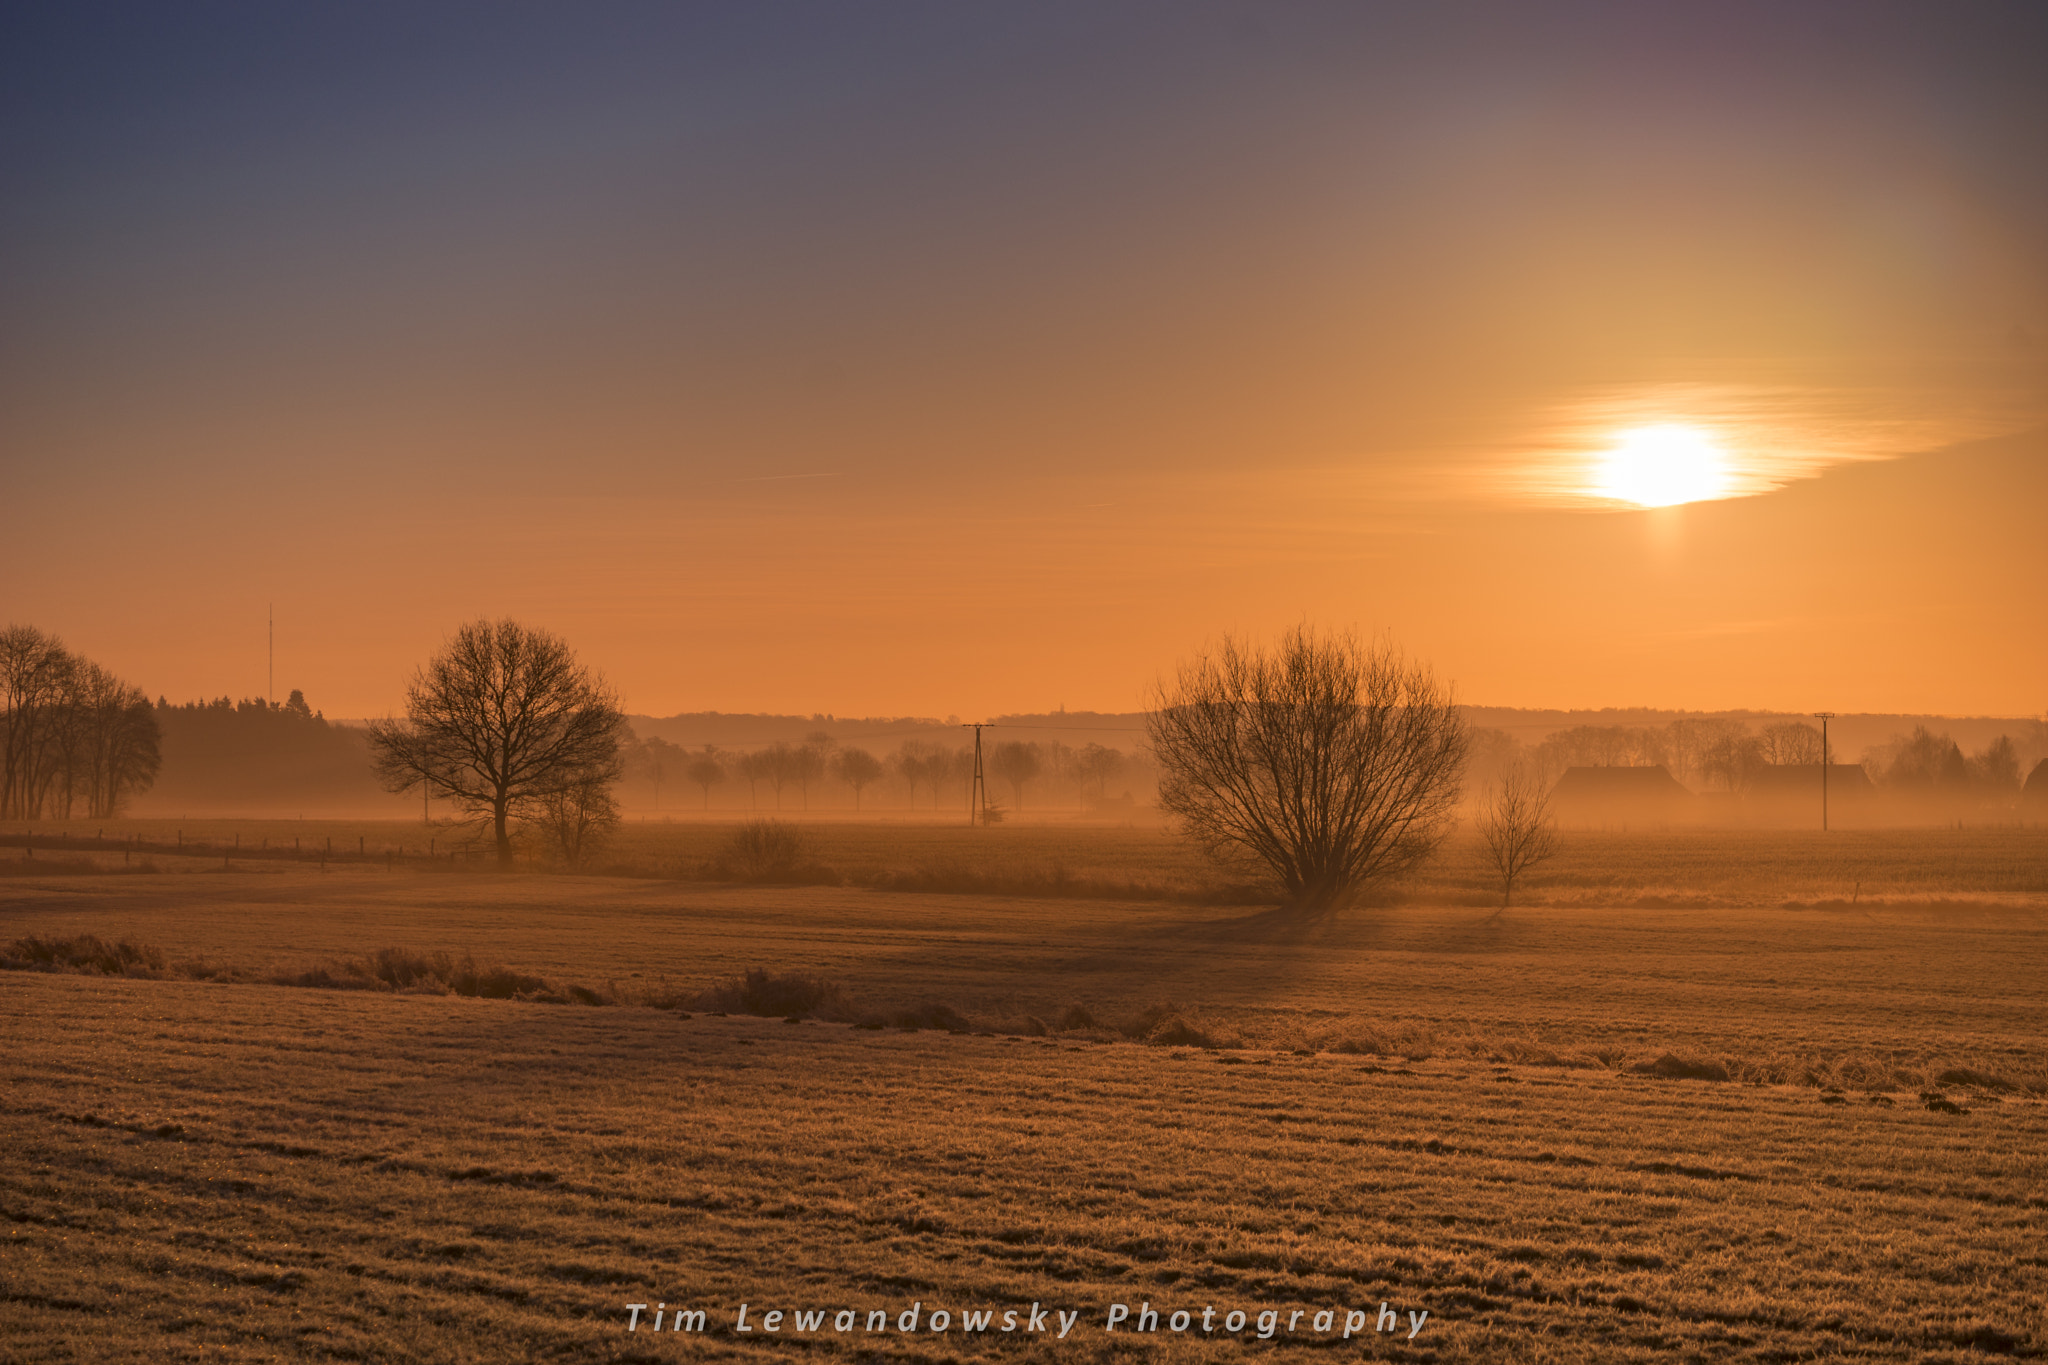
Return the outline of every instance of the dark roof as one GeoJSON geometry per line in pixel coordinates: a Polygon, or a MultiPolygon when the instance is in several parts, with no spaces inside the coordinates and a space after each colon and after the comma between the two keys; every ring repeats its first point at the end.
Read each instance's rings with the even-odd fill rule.
{"type": "Polygon", "coordinates": [[[1553,788],[1552,797],[1560,799],[1630,800],[1687,798],[1690,792],[1673,778],[1662,764],[1645,766],[1578,766],[1568,768],[1553,788]]]}
{"type": "MultiPolygon", "coordinates": [[[[1822,764],[1785,764],[1763,766],[1751,771],[1748,777],[1750,792],[1759,795],[1777,795],[1820,791],[1822,764]]],[[[1858,764],[1826,764],[1826,781],[1829,792],[1870,792],[1875,790],[1864,769],[1858,764]]]]}

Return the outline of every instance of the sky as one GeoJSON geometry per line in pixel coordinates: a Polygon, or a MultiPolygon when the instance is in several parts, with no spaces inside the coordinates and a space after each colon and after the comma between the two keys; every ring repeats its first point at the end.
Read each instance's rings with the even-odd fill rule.
{"type": "Polygon", "coordinates": [[[388,714],[414,669],[464,620],[508,615],[559,632],[643,714],[704,710],[936,716],[1137,707],[1150,683],[1224,632],[1267,638],[1300,621],[1392,639],[1481,704],[2040,714],[2048,707],[2048,289],[2048,9],[2034,3],[1392,4],[1245,3],[231,4],[9,4],[0,20],[0,619],[33,624],[171,700],[266,692],[273,615],[276,681],[336,717],[388,714]]]}

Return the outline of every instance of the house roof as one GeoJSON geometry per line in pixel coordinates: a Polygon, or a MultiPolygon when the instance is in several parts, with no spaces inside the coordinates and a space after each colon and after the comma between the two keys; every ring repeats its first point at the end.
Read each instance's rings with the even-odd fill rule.
{"type": "Polygon", "coordinates": [[[1673,778],[1662,764],[1642,766],[1578,766],[1567,768],[1552,790],[1553,797],[1567,800],[1583,798],[1604,800],[1625,799],[1636,800],[1690,797],[1691,793],[1673,778]]]}
{"type": "MultiPolygon", "coordinates": [[[[1785,764],[1764,766],[1751,771],[1748,777],[1750,789],[1754,794],[1775,794],[1795,792],[1820,791],[1822,764],[1785,764]]],[[[1833,763],[1826,765],[1826,782],[1830,791],[1857,792],[1872,791],[1873,787],[1864,769],[1858,764],[1833,763]]]]}

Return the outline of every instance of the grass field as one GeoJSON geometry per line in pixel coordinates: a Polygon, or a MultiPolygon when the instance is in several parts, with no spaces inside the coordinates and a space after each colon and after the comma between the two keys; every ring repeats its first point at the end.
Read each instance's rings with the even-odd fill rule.
{"type": "MultiPolygon", "coordinates": [[[[1253,906],[593,877],[433,873],[421,867],[256,865],[147,875],[12,876],[0,883],[0,945],[28,935],[127,937],[241,983],[0,972],[6,1083],[0,1105],[0,1359],[635,1360],[788,1355],[1111,1359],[1334,1350],[1413,1360],[1962,1360],[2046,1354],[2048,915],[2038,834],[1930,831],[1821,845],[1792,836],[1581,840],[1531,907],[1462,905],[1451,867],[1395,902],[1303,924],[1253,906]],[[389,947],[462,953],[625,1000],[706,988],[753,967],[826,976],[844,989],[846,1020],[946,1005],[967,1031],[880,1029],[657,1009],[276,987],[260,979],[389,947]],[[1069,1334],[960,1330],[961,1313],[1032,1305],[1080,1313],[1069,1334]],[[733,1331],[737,1307],[860,1312],[854,1330],[733,1331]],[[628,1303],[707,1309],[705,1335],[627,1331],[628,1303]],[[1112,1303],[1194,1312],[1188,1333],[1104,1331],[1112,1303]],[[1124,1041],[1172,1018],[1218,1047],[1124,1041]],[[912,1303],[953,1315],[945,1332],[893,1330],[912,1303]],[[1401,1325],[1341,1339],[1348,1311],[1376,1324],[1384,1301],[1401,1325]]],[[[1137,880],[1201,874],[1150,832],[1104,830],[1005,850],[1137,880]]],[[[954,831],[894,849],[850,826],[821,858],[906,867],[964,857],[954,831]]]]}
{"type": "MultiPolygon", "coordinates": [[[[1674,904],[1732,906],[1876,899],[1974,898],[2048,906],[2048,827],[1981,826],[1900,830],[1568,832],[1560,857],[1531,873],[1516,896],[1536,905],[1674,904]]],[[[955,824],[792,819],[820,864],[849,883],[909,888],[1049,891],[1088,897],[1243,899],[1237,887],[1170,831],[1157,825],[1017,824],[981,829],[955,824]]],[[[397,860],[427,867],[421,855],[467,845],[464,830],[412,822],[204,820],[122,820],[38,824],[37,840],[72,839],[78,847],[42,853],[113,870],[150,864],[163,871],[262,870],[289,849],[310,860],[330,846],[340,862],[397,860]],[[120,841],[133,837],[149,847],[124,865],[120,841]]],[[[626,823],[593,871],[639,878],[701,878],[738,826],[733,820],[626,823]]],[[[1493,905],[1500,895],[1475,837],[1456,834],[1432,862],[1389,892],[1397,900],[1436,904],[1493,905]]],[[[0,872],[17,871],[26,827],[0,830],[0,872]]]]}

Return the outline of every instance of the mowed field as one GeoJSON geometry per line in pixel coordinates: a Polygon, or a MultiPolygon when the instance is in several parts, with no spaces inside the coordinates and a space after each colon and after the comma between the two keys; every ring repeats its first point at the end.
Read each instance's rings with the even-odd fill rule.
{"type": "Polygon", "coordinates": [[[1243,906],[633,879],[284,866],[137,875],[11,876],[0,882],[0,945],[28,935],[127,937],[241,982],[1,972],[0,1359],[654,1360],[797,1355],[1079,1359],[1325,1352],[1420,1360],[1964,1360],[2048,1354],[2048,1109],[2043,1102],[2048,976],[2039,832],[1936,831],[1854,861],[1901,869],[1833,896],[1839,845],[1658,846],[1614,835],[1605,887],[1581,840],[1583,894],[1502,912],[1423,894],[1306,923],[1243,906]],[[819,975],[841,986],[847,1020],[944,1005],[968,1024],[958,1033],[691,1012],[273,986],[259,979],[390,947],[466,954],[623,1000],[707,988],[752,968],[819,975]],[[704,1335],[627,1331],[631,1303],[707,1310],[704,1335]],[[825,1313],[811,1330],[734,1331],[738,1305],[825,1313]],[[1131,1020],[1178,1019],[1217,1047],[1127,1041],[1131,1020]],[[1155,1334],[1104,1331],[1111,1304],[1166,1310],[1155,1334]],[[1016,1308],[1018,1331],[962,1331],[963,1313],[1016,1308]],[[1067,1336],[1027,1329],[1030,1305],[1078,1313],[1067,1336]]]}
{"type": "MultiPolygon", "coordinates": [[[[2048,824],[1885,830],[1566,830],[1560,856],[1530,873],[1515,895],[1530,904],[1755,906],[1800,901],[1966,898],[2048,906],[2048,824]]],[[[1158,822],[1086,823],[1061,815],[1032,816],[984,830],[956,822],[809,818],[798,812],[760,812],[801,830],[813,863],[849,884],[939,889],[1054,890],[1077,896],[1244,900],[1245,888],[1158,822]]],[[[474,868],[484,856],[472,827],[397,821],[123,819],[42,823],[32,827],[43,857],[92,862],[109,871],[152,865],[163,871],[259,870],[290,853],[312,861],[329,848],[342,865],[356,860],[443,869],[474,868]],[[129,838],[141,841],[130,856],[121,847],[129,838]],[[72,846],[52,851],[53,838],[72,846]]],[[[589,870],[634,878],[702,879],[742,822],[730,816],[628,822],[589,870]]],[[[1434,859],[1384,894],[1390,899],[1431,904],[1496,905],[1500,890],[1470,829],[1454,834],[1434,859]]],[[[29,827],[0,828],[0,875],[15,871],[29,827]]]]}

